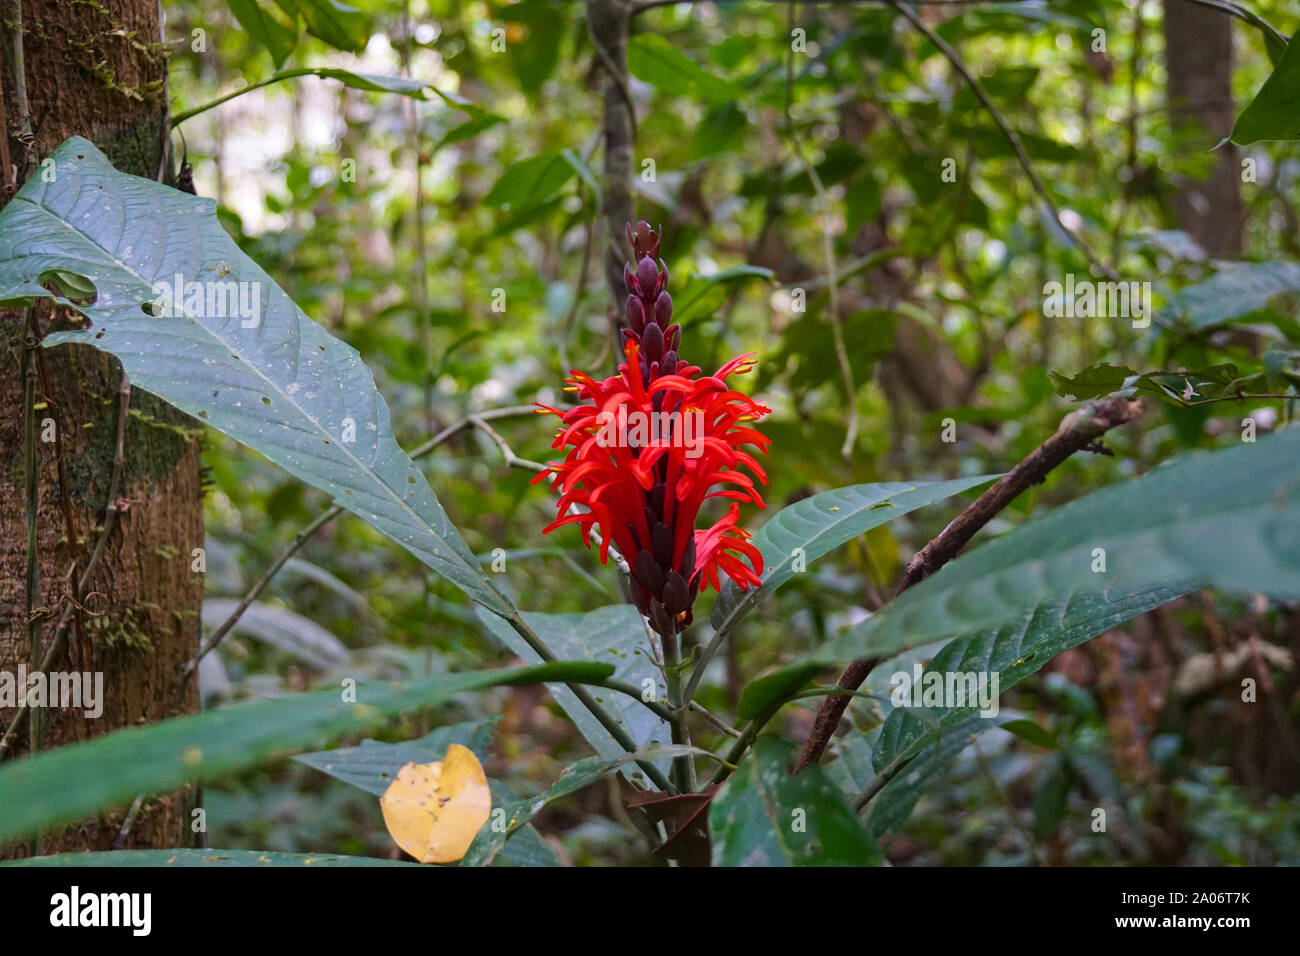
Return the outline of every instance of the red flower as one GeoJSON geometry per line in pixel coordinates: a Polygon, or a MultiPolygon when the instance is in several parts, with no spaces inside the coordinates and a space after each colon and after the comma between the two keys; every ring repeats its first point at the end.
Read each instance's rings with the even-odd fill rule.
{"type": "Polygon", "coordinates": [[[623,330],[625,358],[616,375],[600,382],[581,372],[572,372],[567,390],[578,392],[582,403],[564,413],[544,406],[542,410],[563,418],[553,448],[570,448],[567,457],[534,480],[550,477],[559,494],[558,517],[545,531],[577,523],[588,547],[593,526],[602,534],[600,558],[605,563],[612,541],[625,556],[631,568],[634,600],[660,634],[671,637],[690,623],[693,602],[700,588],[720,588],[719,569],[744,589],[759,583],[763,565],[760,553],[737,523],[740,501],[765,506],[753,480],[767,482],[763,468],[742,447],[752,445],[765,453],[770,440],[743,423],[759,419],[770,410],[727,385],[726,378],[754,367],[748,354],[732,360],[710,377],[677,357],[681,327],[668,324],[672,310],[667,269],[655,262],[660,240],[645,221],[627,235],[638,258],[636,269],[626,266],[628,328],[623,330]],[[733,499],[729,512],[706,530],[694,529],[703,501],[715,497],[733,499]],[[574,505],[587,510],[569,514],[574,505]]]}

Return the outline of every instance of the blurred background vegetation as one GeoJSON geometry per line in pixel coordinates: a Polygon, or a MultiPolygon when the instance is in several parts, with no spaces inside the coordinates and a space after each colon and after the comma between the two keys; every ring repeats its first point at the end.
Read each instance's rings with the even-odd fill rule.
{"type": "MultiPolygon", "coordinates": [[[[858,481],[946,478],[1005,470],[1043,441],[1075,403],[1055,393],[1049,371],[1072,375],[1094,362],[1178,371],[1228,362],[1253,373],[1267,349],[1297,347],[1294,296],[1229,329],[1044,316],[1043,283],[1088,275],[1088,263],[1048,214],[998,125],[943,54],[888,5],[748,3],[660,6],[634,18],[629,91],[637,111],[635,214],[660,227],[687,358],[707,370],[746,350],[760,362],[747,387],[770,406],[769,505],[858,481]],[[855,390],[847,396],[832,339],[826,236],[840,277],[834,292],[855,390]],[[851,408],[859,423],[850,461],[840,454],[851,408]],[[956,422],[956,442],[940,440],[945,418],[956,422]],[[955,159],[956,183],[940,174],[955,159]]],[[[321,66],[419,78],[473,105],[372,93],[309,77],[271,85],[196,116],[181,126],[199,194],[217,198],[225,227],[311,316],[358,349],[374,372],[407,449],[471,412],[558,400],[569,365],[602,377],[613,372],[600,193],[602,76],[581,2],[354,1],[362,10],[276,54],[286,67],[321,66]],[[516,163],[555,152],[565,160],[520,185],[516,163]]],[[[960,758],[887,849],[894,863],[1268,864],[1300,861],[1300,758],[1295,671],[1300,629],[1295,609],[1202,594],[1186,597],[1062,656],[1002,701],[1055,733],[1063,749],[1051,752],[995,730],[960,758]],[[1111,808],[1110,839],[1067,838],[1058,822],[1097,805],[1111,808]],[[1233,708],[1243,676],[1259,681],[1259,706],[1233,708]]],[[[1125,279],[1153,282],[1158,307],[1236,261],[1296,259],[1299,158],[1293,142],[1210,150],[1225,132],[1184,124],[1171,109],[1165,19],[1188,3],[1058,1],[925,9],[924,22],[961,53],[1025,148],[1066,224],[1125,279]],[[1241,206],[1208,214],[1194,200],[1216,175],[1241,206]],[[1254,160],[1254,181],[1240,182],[1241,158],[1254,160]]],[[[337,518],[301,546],[201,673],[205,705],[326,685],[508,662],[461,595],[359,520],[337,518]]],[[[616,572],[586,552],[573,528],[542,538],[554,501],[480,432],[467,429],[422,462],[444,506],[483,561],[505,548],[503,583],[527,610],[580,611],[621,600],[616,572]]],[[[710,673],[701,702],[727,713],[743,681],[816,644],[890,595],[908,558],[957,512],[952,500],[871,532],[790,583],[710,673]]],[[[329,501],[215,432],[209,435],[207,626],[212,629],[329,501]]],[[[296,763],[205,794],[212,846],[395,855],[374,798],[296,763]]],[[[1116,456],[1075,456],[996,519],[986,535],[1189,449],[1237,442],[1246,414],[1265,432],[1290,414],[1282,401],[1185,407],[1154,400],[1141,422],[1107,436],[1116,456]]],[[[499,689],[392,727],[386,739],[403,739],[455,721],[500,717],[488,773],[534,793],[587,748],[540,688],[499,689]]],[[[166,0],[168,39],[206,31],[202,52],[180,44],[169,73],[173,109],[187,110],[275,72],[272,54],[248,27],[252,0],[166,0]]],[[[647,859],[603,785],[556,805],[537,822],[567,860],[612,863],[647,859]]],[[[1212,64],[1240,110],[1272,69],[1260,32],[1217,11],[1199,9],[1233,59],[1212,64]]],[[[553,426],[526,413],[494,424],[520,457],[546,461],[553,426]]],[[[1293,5],[1271,0],[1251,7],[1287,34],[1300,24],[1293,5]]],[[[786,709],[786,734],[803,739],[813,710],[786,709]]],[[[851,711],[858,730],[869,733],[881,718],[869,700],[851,711]]],[[[866,689],[887,691],[885,666],[866,689]]]]}

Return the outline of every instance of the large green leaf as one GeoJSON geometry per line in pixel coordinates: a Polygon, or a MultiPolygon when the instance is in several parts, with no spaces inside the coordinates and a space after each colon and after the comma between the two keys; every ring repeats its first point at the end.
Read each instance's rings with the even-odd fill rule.
{"type": "Polygon", "coordinates": [[[418,868],[421,864],[372,857],[325,854],[292,853],[264,850],[180,849],[162,849],[80,853],[70,853],[21,859],[0,864],[11,867],[245,867],[405,867],[418,868]]]}
{"type": "Polygon", "coordinates": [[[1220,271],[1208,280],[1183,288],[1171,298],[1161,313],[1161,318],[1180,321],[1196,332],[1231,323],[1264,310],[1280,296],[1300,297],[1300,263],[1280,261],[1243,265],[1220,271]]]}
{"type": "Polygon", "coordinates": [[[882,855],[846,803],[838,789],[820,767],[810,766],[794,777],[789,774],[796,753],[793,745],[772,736],[761,736],[715,797],[709,811],[714,866],[817,866],[872,865],[879,863],[882,855]]]}
{"type": "Polygon", "coordinates": [[[800,561],[810,563],[869,530],[926,505],[995,479],[996,474],[940,482],[878,483],[850,486],[821,493],[797,502],[773,515],[752,538],[763,557],[764,569],[760,586],[743,591],[728,579],[712,609],[711,622],[715,630],[729,629],[737,620],[764,600],[795,574],[800,561]]]}
{"type": "Polygon", "coordinates": [[[361,10],[336,0],[276,0],[277,5],[291,16],[300,17],[306,25],[307,32],[339,50],[356,53],[363,52],[370,37],[369,16],[361,10]]]}
{"type": "MultiPolygon", "coordinates": [[[[1084,593],[1065,600],[1047,599],[1018,621],[968,634],[949,642],[936,655],[922,673],[972,673],[998,677],[998,690],[1003,693],[1036,672],[1058,654],[1186,593],[1186,588],[1157,585],[1116,601],[1108,601],[1095,593],[1084,593]]],[[[928,709],[926,720],[904,706],[894,708],[882,728],[871,760],[878,771],[911,758],[934,740],[935,732],[945,733],[978,710],[975,706],[928,709]]]]}
{"type": "Polygon", "coordinates": [[[505,208],[515,212],[537,206],[554,196],[577,172],[575,165],[561,150],[541,153],[517,162],[508,168],[495,183],[483,201],[485,205],[505,208]]]}
{"type": "Polygon", "coordinates": [[[736,100],[742,95],[742,90],[734,84],[713,74],[658,34],[641,34],[630,38],[627,47],[627,62],[631,75],[670,95],[699,97],[708,101],[718,103],[736,100]]]}
{"type": "Polygon", "coordinates": [[[533,684],[549,681],[600,681],[612,673],[609,665],[567,661],[530,668],[456,673],[407,682],[389,682],[356,687],[356,703],[344,702],[339,691],[331,690],[238,704],[201,714],[118,731],[80,743],[0,765],[0,841],[80,818],[102,807],[127,801],[138,794],[164,792],[188,782],[210,780],[338,735],[371,727],[398,713],[441,703],[460,693],[497,685],[533,684]]]}
{"type": "Polygon", "coordinates": [[[682,745],[670,745],[662,747],[653,747],[609,759],[594,757],[578,761],[566,769],[551,788],[538,796],[516,801],[503,807],[494,806],[492,817],[480,830],[460,864],[464,866],[485,866],[491,864],[498,855],[507,856],[520,838],[519,831],[528,827],[529,821],[552,802],[586,787],[623,764],[636,760],[664,763],[676,757],[706,752],[694,747],[682,745]]]}
{"type": "Polygon", "coordinates": [[[1192,455],[1138,478],[1112,486],[1033,519],[955,561],[819,649],[792,662],[782,672],[806,672],[815,663],[830,664],[858,658],[883,656],[937,639],[1025,620],[1052,601],[1062,613],[1076,601],[1122,602],[1159,585],[1178,590],[1205,583],[1239,594],[1261,593],[1279,598],[1300,598],[1300,429],[1291,428],[1253,444],[1192,455]],[[1106,570],[1093,571],[1103,551],[1106,570]]]}
{"type": "Polygon", "coordinates": [[[873,839],[900,827],[910,815],[920,797],[929,789],[936,779],[979,734],[996,726],[996,720],[992,718],[968,717],[956,725],[938,741],[923,749],[882,787],[870,803],[866,826],[873,839]]]}
{"type": "Polygon", "coordinates": [[[193,197],[152,181],[118,173],[88,140],[73,137],[53,153],[55,180],[32,177],[0,215],[0,300],[49,295],[37,278],[59,268],[89,278],[98,290],[95,303],[77,307],[92,320],[94,328],[48,335],[46,345],[70,342],[92,345],[121,359],[133,385],[156,395],[258,451],[299,478],[334,495],[337,502],[388,535],[495,613],[510,615],[512,604],[492,586],[422,475],[394,438],[388,410],[359,354],[315,323],[219,228],[213,200],[193,197]],[[150,314],[161,283],[200,290],[170,318],[150,314]],[[230,291],[245,290],[247,309],[228,308],[230,291]]]}
{"type": "Polygon", "coordinates": [[[266,48],[276,68],[280,69],[296,45],[298,37],[298,25],[295,17],[288,15],[276,6],[255,0],[230,0],[229,7],[240,24],[254,40],[266,48]]]}
{"type": "MultiPolygon", "coordinates": [[[[525,612],[522,616],[528,626],[559,657],[566,660],[592,661],[614,666],[616,678],[643,689],[645,680],[651,680],[656,700],[664,700],[666,688],[661,674],[648,656],[648,637],[642,618],[633,605],[610,605],[586,613],[552,614],[525,612]]],[[[603,689],[592,689],[596,699],[629,733],[638,748],[670,741],[669,727],[650,710],[628,695],[603,689]]],[[[622,756],[624,751],[567,687],[553,685],[551,689],[561,707],[600,756],[608,759],[622,756]]],[[[484,623],[505,646],[528,663],[539,662],[538,654],[507,623],[494,616],[479,614],[484,623]]]]}
{"type": "Polygon", "coordinates": [[[1254,98],[1238,116],[1230,136],[1231,140],[1239,145],[1247,145],[1263,140],[1300,140],[1300,99],[1296,92],[1300,87],[1300,45],[1290,42],[1287,46],[1275,68],[1254,98]]]}

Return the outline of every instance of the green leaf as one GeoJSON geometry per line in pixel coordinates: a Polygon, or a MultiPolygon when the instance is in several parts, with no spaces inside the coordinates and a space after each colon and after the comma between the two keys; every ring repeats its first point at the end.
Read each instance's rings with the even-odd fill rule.
{"type": "Polygon", "coordinates": [[[861,177],[849,187],[845,197],[846,215],[848,228],[855,232],[867,223],[873,221],[879,216],[883,198],[883,190],[872,172],[868,169],[861,177]]]}
{"type": "MultiPolygon", "coordinates": [[[[280,71],[267,78],[188,110],[172,115],[170,122],[175,126],[193,117],[235,98],[272,84],[299,77],[309,76],[340,81],[347,87],[374,92],[394,93],[422,100],[428,99],[427,91],[431,90],[440,97],[450,102],[450,96],[424,82],[405,77],[358,73],[344,69],[320,67],[305,67],[280,71]]],[[[466,107],[456,107],[468,111],[466,107]]]]}
{"type": "Polygon", "coordinates": [[[600,196],[600,188],[598,180],[593,172],[576,150],[564,148],[561,152],[562,157],[571,165],[587,187],[591,190],[590,196],[600,196]]]}
{"type": "Polygon", "coordinates": [[[0,866],[17,867],[253,867],[402,867],[419,868],[422,864],[372,857],[325,854],[292,853],[264,850],[174,849],[73,853],[28,858],[0,863],[0,866]]]}
{"type": "Polygon", "coordinates": [[[1300,87],[1300,45],[1289,43],[1273,71],[1253,99],[1237,117],[1230,138],[1234,143],[1245,146],[1259,141],[1283,141],[1300,139],[1300,102],[1295,93],[1300,87]]]}
{"type": "Polygon", "coordinates": [[[802,667],[788,666],[753,680],[743,688],[737,707],[737,714],[742,719],[749,720],[758,718],[787,699],[824,668],[821,662],[813,662],[802,667]]]}
{"type": "Polygon", "coordinates": [[[1078,400],[1093,399],[1110,394],[1122,388],[1125,380],[1138,374],[1135,370],[1124,366],[1117,366],[1106,363],[1098,363],[1086,368],[1073,377],[1069,377],[1054,370],[1048,370],[1057,395],[1078,400]]]}
{"type": "Polygon", "coordinates": [[[549,151],[525,159],[510,166],[500,177],[483,200],[485,205],[518,210],[542,204],[556,194],[576,173],[575,166],[564,155],[562,151],[549,151]]]}
{"type": "Polygon", "coordinates": [[[443,703],[457,694],[491,686],[533,684],[551,681],[600,681],[612,672],[608,665],[563,661],[538,667],[456,673],[406,682],[387,682],[358,686],[355,703],[343,703],[338,689],[238,704],[204,713],[123,730],[0,765],[0,841],[82,818],[100,808],[128,801],[136,795],[166,792],[187,782],[213,780],[327,738],[376,726],[395,714],[443,703]]]}
{"type": "Polygon", "coordinates": [[[494,807],[492,818],[482,827],[459,865],[466,866],[489,866],[499,853],[506,853],[517,838],[515,834],[550,803],[590,785],[612,770],[632,761],[667,762],[676,757],[708,753],[698,748],[682,744],[648,748],[609,759],[593,757],[580,760],[566,769],[551,788],[536,797],[519,800],[502,808],[494,807]]]}
{"type": "MultiPolygon", "coordinates": [[[[646,679],[652,680],[657,701],[666,698],[666,686],[659,671],[647,655],[648,639],[644,622],[633,605],[608,605],[586,613],[554,614],[523,612],[523,619],[538,637],[561,659],[597,662],[614,666],[613,677],[641,688],[646,679]]],[[[596,699],[627,730],[638,747],[670,742],[670,729],[654,713],[626,694],[595,687],[592,692],[596,699]]],[[[622,756],[624,752],[567,687],[555,686],[551,690],[560,706],[600,756],[609,759],[622,756]]],[[[506,622],[494,616],[479,614],[486,627],[511,651],[530,664],[541,659],[506,622]]]]}
{"type": "Polygon", "coordinates": [[[1029,743],[1052,750],[1060,750],[1061,746],[1055,735],[1032,720],[1026,719],[1016,719],[1001,724],[1002,729],[1009,731],[1019,738],[1029,743]]]}
{"type": "Polygon", "coordinates": [[[1293,299],[1289,313],[1295,314],[1294,297],[1300,296],[1300,263],[1284,261],[1264,262],[1221,271],[1208,280],[1184,288],[1172,297],[1161,312],[1161,318],[1179,320],[1196,332],[1228,324],[1266,309],[1279,297],[1288,296],[1293,299]]]}
{"type": "Polygon", "coordinates": [[[33,176],[0,216],[0,297],[48,295],[34,280],[47,269],[71,269],[89,278],[99,291],[95,304],[79,307],[94,323],[93,329],[48,334],[44,344],[81,343],[109,352],[120,359],[133,385],[156,395],[259,452],[300,479],[333,495],[337,503],[376,527],[497,614],[511,614],[513,605],[493,587],[419,470],[395,440],[386,403],[357,352],[312,321],[218,226],[213,200],[193,197],[155,182],[118,173],[90,141],[72,137],[52,155],[59,175],[52,183],[33,176]],[[178,285],[183,299],[172,317],[154,317],[160,290],[178,285]]]}
{"type": "Polygon", "coordinates": [[[256,0],[230,0],[229,5],[233,14],[252,39],[266,48],[276,69],[280,69],[295,47],[298,39],[298,26],[296,17],[287,15],[277,7],[262,4],[256,0]]]}
{"type": "Polygon", "coordinates": [[[509,45],[510,65],[523,90],[529,93],[537,92],[554,71],[559,61],[564,35],[569,21],[548,4],[518,4],[497,8],[497,14],[503,21],[521,24],[525,28],[522,39],[511,41],[509,45]]]}
{"type": "Polygon", "coordinates": [[[714,866],[851,866],[879,864],[882,855],[821,767],[811,766],[793,777],[789,773],[796,752],[793,745],[772,736],[760,736],[737,770],[720,789],[711,804],[709,814],[714,866]]]}
{"type": "Polygon", "coordinates": [[[744,112],[732,101],[726,101],[711,108],[695,128],[688,153],[690,160],[694,161],[724,153],[734,153],[741,148],[748,129],[748,120],[744,112]]]}
{"type": "Polygon", "coordinates": [[[744,91],[740,87],[711,73],[696,61],[679,50],[658,34],[641,34],[630,38],[627,47],[628,71],[636,78],[669,95],[698,97],[711,102],[718,103],[739,99],[744,91]]]}
{"type": "Polygon", "coordinates": [[[454,144],[468,140],[495,126],[505,122],[504,118],[494,114],[483,114],[469,119],[452,128],[438,141],[435,151],[454,144]]]}
{"type": "Polygon", "coordinates": [[[803,567],[869,530],[915,510],[994,479],[996,474],[940,482],[888,483],[861,484],[828,491],[802,500],[776,513],[754,535],[752,541],[763,556],[764,568],[761,585],[743,591],[727,579],[711,613],[711,622],[716,631],[728,629],[797,573],[796,568],[803,567]]]}
{"type": "Polygon", "coordinates": [[[958,724],[935,744],[925,748],[899,772],[894,775],[879,791],[868,805],[869,812],[865,822],[867,831],[874,840],[888,832],[895,831],[905,823],[921,796],[928,790],[935,780],[971,742],[974,737],[996,725],[993,720],[971,717],[958,724]]]}
{"type": "Polygon", "coordinates": [[[427,763],[442,759],[449,745],[455,743],[469,748],[482,759],[485,755],[493,729],[500,718],[489,718],[482,720],[459,723],[438,728],[422,738],[399,743],[388,743],[366,739],[356,746],[295,755],[295,760],[377,796],[383,796],[399,770],[407,763],[427,763]]]}
{"type": "MultiPolygon", "coordinates": [[[[1187,593],[1187,587],[1157,585],[1112,602],[1099,594],[1082,594],[1064,602],[1049,596],[1025,617],[996,627],[977,630],[952,640],[936,653],[923,673],[974,673],[997,677],[999,693],[1004,693],[1028,678],[1061,653],[1187,593]]],[[[978,705],[930,709],[927,721],[907,707],[894,707],[880,731],[872,757],[873,766],[880,771],[911,759],[934,741],[936,730],[941,736],[977,712],[978,705]]],[[[1004,725],[1009,731],[1016,732],[1016,726],[1004,725]]]]}
{"type": "Polygon", "coordinates": [[[51,269],[40,276],[39,281],[44,285],[54,285],[53,293],[76,303],[92,303],[97,294],[94,285],[85,277],[70,271],[58,269],[51,269]]]}
{"type": "Polygon", "coordinates": [[[1300,429],[1290,428],[1261,441],[1215,452],[1194,454],[1135,479],[1111,486],[1033,519],[951,563],[819,649],[790,663],[786,670],[892,654],[904,649],[960,633],[1023,621],[1052,603],[1064,612],[1077,599],[1121,601],[1154,586],[1184,587],[1206,584],[1240,595],[1260,593],[1281,599],[1300,598],[1300,429]],[[1105,572],[1096,572],[1098,549],[1104,549],[1105,572]]]}
{"type": "Polygon", "coordinates": [[[427,91],[433,88],[429,84],[423,81],[407,77],[363,73],[337,68],[310,67],[312,68],[298,68],[279,72],[272,78],[277,80],[303,76],[315,76],[339,81],[348,87],[373,92],[394,93],[422,100],[428,99],[427,91]]]}
{"type": "Polygon", "coordinates": [[[692,273],[691,278],[705,283],[716,284],[729,283],[748,278],[761,278],[771,282],[776,275],[770,268],[746,264],[732,267],[708,274],[692,273]]]}
{"type": "Polygon", "coordinates": [[[346,52],[359,53],[364,51],[370,37],[369,15],[360,10],[336,0],[276,0],[277,5],[290,16],[301,17],[306,26],[307,32],[335,48],[346,52]]]}

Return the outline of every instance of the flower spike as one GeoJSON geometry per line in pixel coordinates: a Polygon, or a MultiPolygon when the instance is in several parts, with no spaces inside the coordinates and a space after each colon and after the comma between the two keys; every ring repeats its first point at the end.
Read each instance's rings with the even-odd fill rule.
{"type": "Polygon", "coordinates": [[[691,624],[693,603],[701,589],[720,589],[722,573],[743,589],[759,584],[763,568],[762,556],[738,522],[740,501],[765,506],[754,482],[766,483],[765,473],[745,447],[766,453],[770,440],[749,426],[771,410],[725,383],[729,376],[748,372],[755,366],[751,355],[738,356],[707,377],[679,356],[681,327],[672,323],[673,302],[668,290],[668,270],[659,258],[660,236],[646,221],[624,230],[636,261],[625,265],[626,298],[622,336],[624,360],[613,377],[600,381],[575,370],[565,389],[577,391],[580,404],[566,412],[540,408],[563,419],[552,448],[569,449],[563,462],[555,462],[534,481],[549,478],[559,495],[558,517],[545,531],[575,523],[589,547],[593,528],[600,530],[604,563],[611,540],[628,560],[634,601],[658,633],[669,638],[691,624]],[[694,527],[704,500],[714,497],[731,499],[730,511],[707,529],[694,527]]]}

